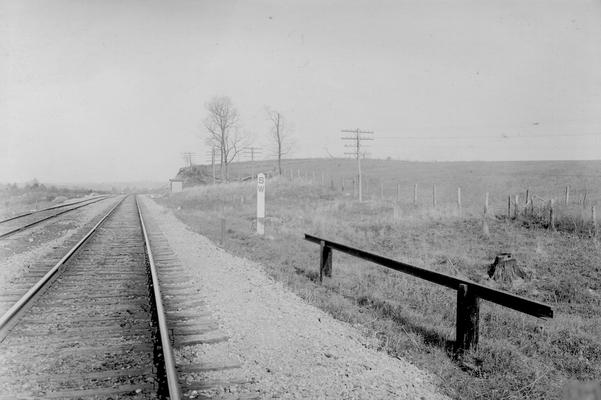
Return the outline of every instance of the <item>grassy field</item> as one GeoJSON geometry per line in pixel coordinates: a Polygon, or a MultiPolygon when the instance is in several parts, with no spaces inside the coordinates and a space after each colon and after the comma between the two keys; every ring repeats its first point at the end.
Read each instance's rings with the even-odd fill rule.
{"type": "Polygon", "coordinates": [[[0,184],[0,217],[7,217],[27,211],[45,208],[61,203],[66,200],[73,198],[82,197],[93,193],[93,190],[81,189],[73,189],[61,188],[54,186],[47,186],[43,184],[35,183],[20,187],[11,184],[3,185],[0,184]]]}
{"type": "MultiPolygon", "coordinates": [[[[601,162],[486,163],[406,163],[368,160],[365,164],[367,177],[377,176],[391,188],[381,201],[379,191],[366,202],[358,204],[350,193],[330,183],[353,174],[353,164],[346,160],[298,160],[289,162],[286,170],[296,171],[293,181],[286,177],[267,180],[266,236],[254,236],[254,186],[253,182],[191,188],[160,199],[193,229],[217,241],[220,237],[220,216],[226,215],[227,236],[223,248],[262,263],[273,278],[283,282],[307,301],[379,339],[381,349],[394,356],[405,357],[436,375],[447,393],[458,399],[564,399],[566,385],[601,379],[601,286],[599,241],[582,230],[547,230],[530,218],[507,219],[503,217],[489,219],[490,237],[483,235],[481,213],[483,193],[490,192],[492,214],[504,215],[507,195],[529,190],[541,197],[560,199],[567,184],[571,186],[574,200],[587,193],[587,204],[592,205],[601,197],[595,183],[601,173],[601,162]],[[305,231],[389,256],[419,266],[462,277],[548,303],[555,308],[555,319],[544,321],[484,302],[481,309],[480,344],[478,351],[468,354],[461,363],[453,361],[449,351],[454,340],[455,292],[334,252],[333,277],[318,284],[318,247],[301,239],[305,231]],[[488,280],[487,268],[498,252],[512,252],[528,276],[507,285],[488,280]],[[424,193],[417,207],[413,205],[413,184],[429,186],[437,182],[438,205],[434,209],[424,193]],[[398,207],[399,218],[393,218],[392,198],[396,198],[396,183],[406,189],[398,207]],[[461,186],[464,208],[460,216],[456,203],[456,187],[461,186]],[[298,170],[309,179],[298,179],[298,170]],[[321,185],[322,170],[325,184],[321,185]]],[[[249,165],[238,165],[241,176],[249,165]]]]}

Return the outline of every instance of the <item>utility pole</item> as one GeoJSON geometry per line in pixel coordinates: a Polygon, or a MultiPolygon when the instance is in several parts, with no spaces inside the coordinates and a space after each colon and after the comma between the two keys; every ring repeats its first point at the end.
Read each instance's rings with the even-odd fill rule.
{"type": "Polygon", "coordinates": [[[260,152],[260,148],[250,146],[252,147],[247,147],[247,151],[248,149],[250,151],[251,161],[254,161],[255,159],[255,154],[261,153],[260,152]]]}
{"type": "Polygon", "coordinates": [[[369,140],[373,140],[373,138],[365,135],[371,135],[375,132],[371,131],[363,131],[357,128],[353,130],[349,129],[343,130],[341,132],[351,135],[341,137],[341,139],[351,141],[351,144],[345,144],[345,147],[351,148],[353,150],[350,152],[345,152],[345,154],[356,156],[355,157],[357,161],[358,175],[358,184],[359,202],[362,202],[363,198],[362,193],[362,181],[361,160],[362,154],[361,149],[362,145],[362,141],[369,140]]]}
{"type": "Polygon", "coordinates": [[[251,161],[251,180],[255,179],[254,167],[255,155],[259,155],[261,151],[259,147],[250,146],[245,149],[247,155],[250,155],[251,161]]]}
{"type": "Polygon", "coordinates": [[[191,167],[192,165],[192,157],[194,154],[190,152],[185,152],[181,154],[184,160],[185,166],[186,167],[191,167]]]}
{"type": "Polygon", "coordinates": [[[215,156],[216,150],[214,144],[212,147],[212,159],[211,157],[212,163],[212,171],[213,185],[215,185],[216,181],[216,175],[215,160],[215,156]]]}
{"type": "Polygon", "coordinates": [[[212,170],[212,179],[214,185],[216,182],[216,169],[215,165],[216,155],[216,147],[213,145],[210,152],[208,153],[208,157],[210,157],[212,170]]]}

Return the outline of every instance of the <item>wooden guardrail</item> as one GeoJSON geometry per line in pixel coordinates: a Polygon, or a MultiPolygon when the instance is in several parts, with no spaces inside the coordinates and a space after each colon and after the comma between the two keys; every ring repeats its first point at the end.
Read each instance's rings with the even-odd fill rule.
{"type": "Polygon", "coordinates": [[[477,348],[479,337],[479,314],[480,298],[539,318],[553,318],[553,309],[548,305],[506,292],[490,288],[472,281],[458,278],[445,274],[417,267],[376,254],[314,236],[309,234],[305,234],[305,240],[315,243],[320,244],[320,282],[324,276],[332,277],[332,250],[336,250],[383,266],[401,272],[453,289],[457,291],[457,309],[456,330],[455,351],[459,353],[471,348],[477,348]]]}

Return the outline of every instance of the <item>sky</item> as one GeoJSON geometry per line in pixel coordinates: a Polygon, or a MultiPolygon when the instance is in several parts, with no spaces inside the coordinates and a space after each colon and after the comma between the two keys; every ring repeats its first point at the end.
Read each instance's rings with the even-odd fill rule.
{"type": "Polygon", "coordinates": [[[205,106],[214,96],[228,96],[240,114],[239,129],[251,145],[261,148],[261,158],[272,158],[266,107],[282,112],[295,145],[290,157],[345,156],[341,130],[358,128],[375,132],[365,151],[368,157],[426,161],[437,160],[496,160],[601,159],[601,0],[497,0],[313,1],[103,0],[0,0],[0,182],[19,182],[35,178],[43,182],[111,182],[141,180],[163,181],[174,176],[183,164],[182,152],[194,152],[197,164],[210,162],[203,122],[207,115],[205,106]]]}

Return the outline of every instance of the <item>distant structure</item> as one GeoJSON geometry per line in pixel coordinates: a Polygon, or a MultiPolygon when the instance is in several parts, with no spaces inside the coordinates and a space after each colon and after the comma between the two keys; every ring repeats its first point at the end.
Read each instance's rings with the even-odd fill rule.
{"type": "Polygon", "coordinates": [[[183,190],[183,180],[181,179],[176,179],[171,179],[169,180],[170,184],[170,191],[171,193],[175,193],[182,192],[183,190]]]}

